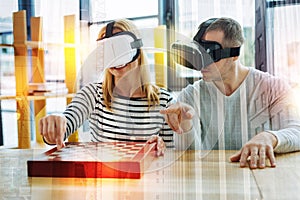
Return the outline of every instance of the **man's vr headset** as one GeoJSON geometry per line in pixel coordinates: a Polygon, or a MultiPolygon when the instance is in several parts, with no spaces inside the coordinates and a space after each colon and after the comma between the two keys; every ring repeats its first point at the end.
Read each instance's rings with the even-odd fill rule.
{"type": "Polygon", "coordinates": [[[106,30],[105,37],[98,40],[97,48],[101,53],[101,60],[103,63],[104,68],[122,67],[131,62],[137,59],[140,53],[140,49],[142,46],[142,40],[137,38],[136,35],[128,31],[124,31],[113,34],[114,20],[107,25],[106,30]]]}
{"type": "Polygon", "coordinates": [[[201,71],[200,70],[205,67],[224,58],[227,58],[237,56],[240,54],[240,47],[230,48],[222,48],[221,44],[217,42],[213,41],[207,41],[202,39],[204,34],[206,30],[217,18],[212,18],[200,24],[198,31],[194,37],[192,43],[176,42],[171,45],[171,49],[174,60],[177,63],[188,68],[201,71]]]}

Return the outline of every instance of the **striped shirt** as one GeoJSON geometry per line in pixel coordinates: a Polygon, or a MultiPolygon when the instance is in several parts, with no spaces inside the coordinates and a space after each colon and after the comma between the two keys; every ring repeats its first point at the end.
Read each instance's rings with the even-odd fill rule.
{"type": "Polygon", "coordinates": [[[120,96],[115,97],[111,105],[112,111],[108,110],[104,104],[102,87],[102,83],[90,83],[83,87],[75,96],[64,112],[64,114],[67,119],[67,125],[66,138],[75,131],[88,119],[90,129],[91,139],[92,142],[112,142],[117,141],[140,142],[146,142],[152,134],[161,136],[168,147],[173,147],[173,132],[164,120],[164,116],[159,113],[160,110],[167,107],[173,100],[172,96],[165,89],[160,89],[159,100],[160,98],[160,105],[152,106],[148,109],[148,103],[147,98],[131,98],[120,96]]]}

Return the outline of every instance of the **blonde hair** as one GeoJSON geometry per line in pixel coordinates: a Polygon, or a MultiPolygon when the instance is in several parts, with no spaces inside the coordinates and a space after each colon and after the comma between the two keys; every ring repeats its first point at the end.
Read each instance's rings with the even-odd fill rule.
{"type": "MultiPolygon", "coordinates": [[[[150,80],[150,72],[149,67],[146,56],[142,49],[141,48],[140,53],[140,54],[137,59],[138,59],[138,63],[140,71],[141,87],[143,93],[145,93],[148,101],[148,110],[150,109],[151,105],[159,105],[159,88],[151,83],[150,80]]],[[[114,97],[113,95],[113,91],[115,86],[114,81],[114,76],[110,73],[108,69],[105,69],[104,76],[104,78],[102,88],[103,92],[104,104],[110,111],[111,109],[111,103],[114,97]]],[[[116,29],[120,31],[129,31],[133,33],[139,38],[141,38],[136,26],[133,23],[133,22],[127,19],[120,19],[115,21],[113,29],[116,29]]],[[[104,38],[106,30],[106,26],[104,26],[99,32],[97,40],[104,38]]]]}

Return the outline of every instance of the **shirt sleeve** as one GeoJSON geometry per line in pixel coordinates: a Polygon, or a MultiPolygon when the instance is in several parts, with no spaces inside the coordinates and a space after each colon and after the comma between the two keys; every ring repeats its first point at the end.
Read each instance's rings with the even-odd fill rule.
{"type": "Polygon", "coordinates": [[[182,134],[177,134],[177,132],[174,136],[174,140],[175,148],[179,150],[196,149],[201,149],[202,145],[201,137],[201,133],[200,112],[200,103],[196,103],[194,102],[199,102],[200,98],[199,97],[199,88],[197,88],[197,84],[195,82],[193,85],[189,85],[180,92],[177,99],[178,102],[186,103],[195,109],[195,113],[196,113],[192,120],[193,126],[192,124],[192,129],[182,134]]]}
{"type": "MultiPolygon", "coordinates": [[[[164,120],[164,121],[161,132],[159,135],[162,137],[165,143],[167,148],[174,148],[174,136],[176,133],[169,127],[168,123],[164,120]]],[[[175,95],[171,94],[172,93],[167,92],[167,99],[166,104],[162,105],[166,108],[170,106],[172,104],[176,102],[176,100],[175,95]]]]}
{"type": "Polygon", "coordinates": [[[300,150],[300,119],[299,110],[297,106],[297,103],[293,89],[284,81],[275,79],[271,85],[270,94],[270,105],[269,112],[270,110],[271,121],[273,126],[272,130],[268,130],[268,132],[273,133],[276,137],[278,141],[276,147],[274,148],[274,152],[279,153],[284,153],[289,152],[296,151],[300,150]]]}
{"type": "Polygon", "coordinates": [[[79,128],[90,115],[94,109],[95,107],[96,101],[96,97],[95,96],[97,93],[96,89],[96,85],[92,84],[88,84],[88,85],[82,88],[75,96],[67,107],[63,114],[64,114],[67,120],[67,125],[66,138],[69,136],[79,128]]]}

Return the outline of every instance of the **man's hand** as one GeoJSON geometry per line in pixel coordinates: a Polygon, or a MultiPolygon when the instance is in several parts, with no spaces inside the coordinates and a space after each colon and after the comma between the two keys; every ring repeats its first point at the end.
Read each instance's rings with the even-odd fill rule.
{"type": "Polygon", "coordinates": [[[190,106],[184,103],[176,102],[178,103],[173,104],[167,108],[163,110],[160,111],[160,113],[165,115],[165,119],[171,129],[180,134],[186,132],[192,128],[192,120],[190,120],[194,117],[195,113],[194,109],[190,106]]]}
{"type": "Polygon", "coordinates": [[[162,138],[157,135],[153,135],[148,139],[147,143],[156,143],[156,152],[157,150],[156,155],[159,156],[163,156],[166,148],[166,146],[162,138]]]}
{"type": "Polygon", "coordinates": [[[266,132],[261,132],[255,136],[244,145],[241,150],[240,149],[237,153],[230,157],[231,162],[240,162],[240,167],[246,167],[247,165],[248,160],[250,162],[248,166],[252,169],[256,169],[257,167],[262,169],[266,167],[266,159],[270,160],[271,167],[276,167],[276,165],[274,153],[273,148],[275,147],[277,143],[277,139],[272,133],[266,132]]]}
{"type": "Polygon", "coordinates": [[[57,149],[60,149],[64,147],[64,137],[66,130],[66,119],[64,116],[60,115],[48,115],[50,116],[43,117],[39,122],[39,131],[47,143],[51,144],[55,144],[57,145],[57,149]]]}

